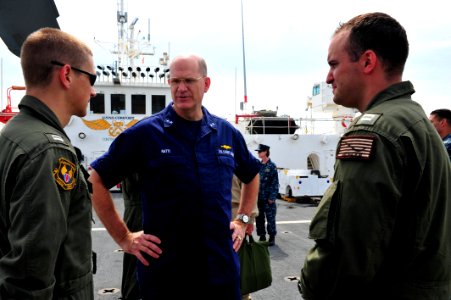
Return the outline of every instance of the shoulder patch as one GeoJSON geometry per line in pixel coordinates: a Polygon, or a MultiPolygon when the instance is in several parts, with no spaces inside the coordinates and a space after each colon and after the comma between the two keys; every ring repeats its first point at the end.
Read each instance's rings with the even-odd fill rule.
{"type": "Polygon", "coordinates": [[[383,115],[379,114],[363,114],[358,120],[356,123],[356,125],[374,125],[377,120],[383,115]]]}
{"type": "Polygon", "coordinates": [[[56,183],[60,186],[65,190],[71,190],[75,187],[76,183],[75,172],[76,174],[76,165],[74,164],[70,161],[65,158],[59,158],[58,163],[59,163],[58,167],[53,170],[53,173],[56,183]]]}
{"type": "Polygon", "coordinates": [[[346,136],[341,138],[337,149],[336,159],[362,160],[369,160],[373,152],[375,144],[375,136],[367,135],[352,135],[350,136],[346,136]]]}

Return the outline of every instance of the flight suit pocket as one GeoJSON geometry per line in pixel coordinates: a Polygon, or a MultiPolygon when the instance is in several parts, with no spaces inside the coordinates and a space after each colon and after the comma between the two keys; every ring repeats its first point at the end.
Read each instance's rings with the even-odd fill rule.
{"type": "Polygon", "coordinates": [[[333,240],[333,226],[336,216],[338,197],[338,190],[339,182],[334,181],[329,187],[324,194],[318,208],[317,212],[312,220],[310,227],[309,238],[315,240],[333,240]]]}

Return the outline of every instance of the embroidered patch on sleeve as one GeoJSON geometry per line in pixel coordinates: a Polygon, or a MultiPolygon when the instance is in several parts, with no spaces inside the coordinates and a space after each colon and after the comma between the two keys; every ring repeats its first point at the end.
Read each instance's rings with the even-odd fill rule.
{"type": "Polygon", "coordinates": [[[61,186],[64,190],[71,190],[75,187],[76,183],[75,175],[76,171],[76,165],[74,164],[70,161],[64,158],[59,158],[58,163],[59,161],[59,163],[58,167],[54,169],[53,173],[56,183],[61,186]]]}
{"type": "Polygon", "coordinates": [[[336,158],[340,159],[369,160],[373,152],[375,144],[375,136],[363,135],[354,135],[342,137],[338,145],[336,158]]]}

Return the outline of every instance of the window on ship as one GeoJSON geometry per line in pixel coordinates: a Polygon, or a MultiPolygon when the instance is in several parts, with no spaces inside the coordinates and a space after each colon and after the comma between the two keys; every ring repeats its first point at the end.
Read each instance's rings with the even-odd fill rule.
{"type": "Polygon", "coordinates": [[[91,99],[89,103],[90,107],[90,113],[93,114],[104,114],[105,112],[105,95],[101,93],[97,93],[95,97],[91,98],[91,99]]]}
{"type": "Polygon", "coordinates": [[[165,108],[166,104],[166,99],[165,95],[152,95],[152,114],[158,113],[159,112],[165,108]]]}
{"type": "Polygon", "coordinates": [[[125,94],[111,94],[111,114],[124,114],[126,113],[125,106],[125,94]]]}
{"type": "Polygon", "coordinates": [[[146,112],[146,96],[144,95],[132,95],[131,98],[131,113],[134,114],[145,114],[146,112]]]}

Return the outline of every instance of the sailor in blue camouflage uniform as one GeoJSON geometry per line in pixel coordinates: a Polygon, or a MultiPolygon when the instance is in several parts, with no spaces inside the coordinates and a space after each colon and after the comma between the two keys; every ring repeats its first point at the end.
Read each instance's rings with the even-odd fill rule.
{"type": "Polygon", "coordinates": [[[260,143],[259,146],[256,150],[261,161],[260,178],[260,186],[258,198],[258,207],[259,213],[256,219],[256,227],[258,236],[260,241],[266,241],[266,232],[270,236],[268,241],[270,246],[275,245],[275,237],[277,233],[276,226],[276,214],[277,210],[276,201],[278,193],[279,185],[277,167],[273,161],[269,158],[270,154],[270,147],[260,143]],[[265,218],[266,220],[266,231],[265,228],[265,218]]]}
{"type": "Polygon", "coordinates": [[[310,226],[309,238],[315,241],[304,262],[298,287],[304,299],[363,299],[368,300],[393,299],[450,300],[451,293],[451,169],[448,157],[440,139],[421,106],[412,100],[413,86],[409,81],[402,81],[402,73],[408,54],[408,45],[406,32],[396,20],[383,13],[370,13],[358,16],[343,24],[336,30],[329,48],[328,62],[330,67],[326,82],[333,85],[335,103],[358,109],[362,114],[356,118],[340,140],[337,148],[334,181],[324,195],[310,226]]]}

